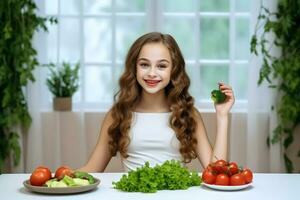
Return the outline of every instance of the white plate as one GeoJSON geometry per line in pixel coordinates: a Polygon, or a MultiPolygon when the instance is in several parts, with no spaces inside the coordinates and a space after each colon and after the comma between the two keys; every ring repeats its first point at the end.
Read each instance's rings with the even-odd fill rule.
{"type": "Polygon", "coordinates": [[[243,185],[235,186],[226,186],[211,184],[209,184],[202,182],[202,186],[203,185],[209,188],[217,190],[230,191],[241,190],[247,188],[253,184],[251,183],[243,185]]]}

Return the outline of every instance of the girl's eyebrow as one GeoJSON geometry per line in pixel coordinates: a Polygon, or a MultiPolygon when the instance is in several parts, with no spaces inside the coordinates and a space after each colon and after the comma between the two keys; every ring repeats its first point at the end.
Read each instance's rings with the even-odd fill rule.
{"type": "MultiPolygon", "coordinates": [[[[136,61],[149,61],[147,62],[151,61],[146,58],[140,58],[136,61]]],[[[169,63],[171,62],[166,59],[160,59],[162,60],[158,60],[158,62],[165,62],[169,63]]]]}
{"type": "Polygon", "coordinates": [[[161,62],[165,62],[169,63],[171,62],[166,59],[162,59],[158,61],[161,62]]]}
{"type": "Polygon", "coordinates": [[[140,58],[136,61],[144,61],[142,60],[146,61],[150,61],[148,59],[144,58],[140,58]]]}

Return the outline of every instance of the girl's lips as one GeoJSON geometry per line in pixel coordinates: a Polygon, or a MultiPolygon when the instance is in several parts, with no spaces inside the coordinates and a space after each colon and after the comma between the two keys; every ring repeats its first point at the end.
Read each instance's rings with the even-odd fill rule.
{"type": "Polygon", "coordinates": [[[144,80],[148,86],[153,87],[154,87],[161,81],[159,80],[144,80]]]}

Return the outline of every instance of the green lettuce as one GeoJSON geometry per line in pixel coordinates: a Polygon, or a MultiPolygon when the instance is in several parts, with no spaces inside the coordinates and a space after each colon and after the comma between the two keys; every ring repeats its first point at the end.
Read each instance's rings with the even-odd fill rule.
{"type": "Polygon", "coordinates": [[[181,166],[180,161],[170,160],[172,161],[167,161],[161,165],[157,165],[154,167],[150,167],[147,161],[144,166],[133,171],[130,171],[127,175],[123,175],[119,181],[112,183],[115,189],[130,192],[136,192],[153,193],[159,190],[170,190],[187,189],[192,186],[199,186],[202,181],[197,172],[189,172],[187,168],[181,166]]]}

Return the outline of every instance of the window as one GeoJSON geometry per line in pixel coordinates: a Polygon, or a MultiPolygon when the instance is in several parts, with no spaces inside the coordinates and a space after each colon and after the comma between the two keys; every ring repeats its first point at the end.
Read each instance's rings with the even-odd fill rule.
{"type": "MultiPolygon", "coordinates": [[[[81,65],[80,78],[80,88],[74,97],[74,103],[84,108],[99,109],[106,109],[112,104],[114,95],[118,89],[118,80],[123,70],[123,64],[128,49],[135,39],[146,32],[159,31],[173,35],[177,41],[184,55],[187,65],[187,71],[191,79],[190,93],[195,97],[197,106],[208,109],[211,104],[210,97],[210,91],[217,88],[217,81],[223,81],[232,85],[235,91],[237,103],[245,103],[247,99],[247,90],[250,30],[250,0],[132,0],[128,1],[124,0],[44,0],[43,2],[37,1],[41,12],[48,16],[55,16],[59,19],[59,24],[49,26],[49,34],[40,34],[47,42],[38,44],[41,62],[46,63],[50,62],[59,63],[66,61],[74,64],[80,60],[81,65]]],[[[50,104],[51,100],[49,91],[45,89],[44,101],[50,104]]]]}

